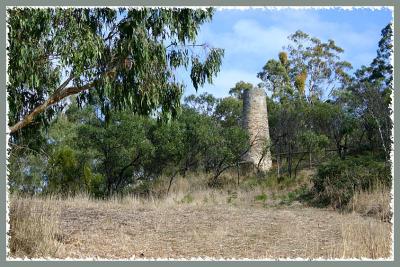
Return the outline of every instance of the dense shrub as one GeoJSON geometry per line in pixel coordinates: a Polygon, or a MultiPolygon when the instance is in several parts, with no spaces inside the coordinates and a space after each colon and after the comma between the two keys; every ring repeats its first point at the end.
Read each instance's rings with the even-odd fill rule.
{"type": "Polygon", "coordinates": [[[378,184],[390,187],[391,181],[390,168],[388,164],[376,160],[367,154],[367,156],[349,157],[343,160],[339,158],[335,158],[319,166],[317,173],[312,179],[313,183],[313,191],[319,204],[326,205],[330,205],[336,208],[339,208],[348,203],[356,191],[362,191],[371,189],[378,184]]]}

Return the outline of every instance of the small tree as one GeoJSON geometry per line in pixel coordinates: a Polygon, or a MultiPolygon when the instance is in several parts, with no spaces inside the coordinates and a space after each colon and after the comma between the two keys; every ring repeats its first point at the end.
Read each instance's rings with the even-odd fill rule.
{"type": "Polygon", "coordinates": [[[248,137],[246,132],[242,128],[237,126],[226,128],[221,128],[219,132],[220,134],[219,138],[215,138],[217,142],[213,144],[212,148],[209,152],[209,160],[212,166],[214,171],[212,176],[209,181],[209,185],[213,187],[220,185],[219,176],[224,172],[230,168],[236,167],[241,160],[242,156],[248,151],[249,147],[248,137]]]}
{"type": "Polygon", "coordinates": [[[219,100],[217,105],[213,116],[220,122],[223,127],[225,127],[240,126],[241,124],[243,105],[243,101],[233,97],[227,97],[219,100]]]}
{"type": "Polygon", "coordinates": [[[71,195],[75,195],[79,190],[85,186],[84,182],[81,178],[81,174],[77,157],[76,153],[71,147],[67,146],[61,146],[56,149],[50,159],[47,172],[48,176],[46,192],[60,194],[66,196],[71,195]]]}
{"type": "Polygon", "coordinates": [[[329,144],[329,140],[327,136],[323,134],[318,134],[310,130],[305,130],[307,131],[301,132],[298,136],[298,142],[300,143],[300,147],[306,151],[301,155],[301,156],[296,165],[295,170],[295,176],[297,175],[297,171],[300,163],[304,158],[304,157],[308,152],[309,156],[309,168],[313,167],[312,166],[312,153],[316,152],[324,148],[329,144]]]}
{"type": "Polygon", "coordinates": [[[128,185],[136,182],[136,179],[140,178],[144,179],[143,166],[151,157],[154,151],[153,145],[147,137],[147,133],[149,124],[147,119],[124,112],[112,114],[109,124],[106,124],[100,120],[91,124],[80,125],[77,130],[76,145],[83,151],[88,150],[94,150],[95,155],[94,159],[85,159],[91,161],[92,169],[104,175],[106,184],[106,194],[109,195],[122,192],[123,188],[128,185]]]}

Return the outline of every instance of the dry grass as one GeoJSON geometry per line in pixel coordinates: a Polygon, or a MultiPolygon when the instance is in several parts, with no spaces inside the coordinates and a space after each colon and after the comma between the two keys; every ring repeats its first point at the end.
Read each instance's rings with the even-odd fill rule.
{"type": "Polygon", "coordinates": [[[337,256],[344,258],[357,258],[366,257],[374,259],[381,258],[389,258],[391,253],[391,225],[383,223],[379,221],[370,220],[368,221],[364,221],[360,219],[359,221],[351,222],[344,221],[341,226],[341,230],[343,237],[343,241],[338,251],[336,252],[337,256]]]}
{"type": "Polygon", "coordinates": [[[371,216],[383,221],[390,222],[392,217],[392,213],[390,205],[391,197],[390,190],[381,186],[378,186],[372,190],[368,192],[357,192],[353,197],[347,207],[348,211],[356,212],[364,216],[371,216]]]}
{"type": "Polygon", "coordinates": [[[54,257],[62,244],[58,240],[61,234],[60,225],[60,207],[54,202],[50,201],[43,201],[36,199],[23,199],[21,198],[11,201],[10,210],[10,228],[9,235],[11,236],[9,245],[10,253],[15,257],[41,258],[44,257],[54,257]]]}
{"type": "Polygon", "coordinates": [[[10,249],[12,257],[94,258],[122,259],[133,258],[189,258],[193,257],[232,258],[247,258],[251,259],[266,258],[369,258],[374,259],[391,257],[391,224],[371,217],[363,217],[356,213],[340,214],[335,211],[314,208],[285,206],[278,208],[266,207],[264,203],[255,200],[255,196],[261,193],[260,189],[248,190],[238,190],[234,193],[211,189],[191,191],[184,181],[177,180],[171,194],[165,199],[150,198],[146,200],[132,197],[102,201],[94,201],[85,196],[80,196],[64,200],[50,199],[33,199],[11,198],[11,230],[10,249]]]}

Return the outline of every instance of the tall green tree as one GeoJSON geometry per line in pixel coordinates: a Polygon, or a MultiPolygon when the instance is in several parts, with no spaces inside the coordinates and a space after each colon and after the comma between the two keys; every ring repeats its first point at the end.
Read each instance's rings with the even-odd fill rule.
{"type": "Polygon", "coordinates": [[[257,77],[262,80],[264,85],[268,91],[272,92],[272,97],[275,99],[284,99],[293,96],[294,91],[293,90],[293,86],[290,80],[289,73],[289,66],[287,54],[283,52],[279,54],[280,58],[279,60],[271,59],[264,65],[262,71],[257,74],[257,77]]]}
{"type": "Polygon", "coordinates": [[[393,45],[391,41],[393,37],[392,25],[388,24],[381,32],[381,38],[378,44],[377,56],[369,66],[363,66],[356,71],[351,83],[343,90],[337,91],[337,102],[350,108],[355,118],[359,119],[361,131],[359,141],[359,145],[363,145],[363,140],[367,140],[369,150],[380,150],[384,152],[384,158],[388,161],[390,157],[390,153],[392,142],[391,135],[393,124],[391,117],[392,111],[390,105],[392,103],[393,81],[393,67],[391,61],[391,57],[393,53],[393,45]]]}
{"type": "Polygon", "coordinates": [[[220,122],[223,127],[241,126],[242,123],[243,101],[234,97],[226,97],[219,100],[214,113],[214,117],[220,122]]]}
{"type": "Polygon", "coordinates": [[[381,34],[381,38],[378,44],[377,56],[371,63],[372,72],[370,78],[373,81],[379,79],[384,82],[385,85],[390,88],[392,87],[393,77],[393,66],[391,61],[393,54],[393,26],[390,22],[386,27],[382,29],[381,34]]]}
{"type": "Polygon", "coordinates": [[[157,110],[162,112],[164,118],[169,118],[177,114],[184,85],[178,82],[175,76],[176,69],[181,66],[190,69],[192,83],[196,89],[207,82],[211,83],[213,77],[219,70],[224,50],[210,47],[206,44],[196,44],[195,41],[201,25],[212,19],[213,9],[165,8],[116,9],[104,8],[47,8],[43,9],[31,8],[13,8],[7,10],[8,16],[9,43],[8,47],[9,65],[8,69],[9,81],[7,86],[9,107],[9,121],[10,131],[14,136],[28,126],[34,129],[47,122],[62,108],[66,97],[77,94],[77,99],[80,104],[90,102],[96,99],[107,119],[111,109],[130,109],[136,113],[148,115],[157,110]],[[196,46],[204,48],[207,53],[196,53],[196,46]]]}
{"type": "Polygon", "coordinates": [[[334,40],[330,40],[323,42],[319,39],[299,30],[288,37],[291,42],[284,50],[288,51],[279,53],[279,60],[272,59],[267,62],[258,76],[264,83],[267,89],[273,93],[273,96],[279,99],[282,98],[292,97],[295,93],[300,96],[307,96],[308,101],[312,102],[321,98],[326,93],[330,94],[336,87],[341,87],[345,84],[349,83],[351,77],[346,73],[351,67],[350,63],[339,59],[344,50],[335,44],[334,40]]]}
{"type": "Polygon", "coordinates": [[[344,83],[348,82],[349,76],[346,71],[351,68],[351,64],[348,62],[340,60],[340,56],[344,51],[341,47],[337,46],[334,40],[329,39],[327,42],[323,42],[319,39],[311,36],[299,30],[288,37],[293,42],[286,48],[289,54],[290,73],[289,74],[293,80],[301,74],[306,72],[306,88],[308,92],[308,98],[311,102],[312,99],[320,99],[326,91],[329,95],[332,90],[344,83]]]}

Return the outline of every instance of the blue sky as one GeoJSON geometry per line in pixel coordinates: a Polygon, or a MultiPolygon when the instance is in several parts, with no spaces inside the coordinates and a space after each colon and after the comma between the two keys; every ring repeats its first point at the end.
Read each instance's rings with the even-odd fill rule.
{"type": "Polygon", "coordinates": [[[199,94],[206,92],[210,93],[217,97],[228,96],[228,91],[237,82],[241,80],[257,85],[260,81],[256,76],[268,60],[273,58],[277,59],[279,51],[290,42],[286,37],[299,29],[324,41],[332,39],[345,50],[341,58],[353,64],[353,71],[363,65],[368,65],[376,55],[377,48],[381,30],[392,20],[392,11],[388,9],[358,9],[346,10],[338,8],[324,9],[298,9],[288,8],[279,10],[275,9],[260,9],[253,8],[244,10],[236,9],[228,9],[216,10],[212,22],[202,25],[197,43],[205,42],[214,47],[225,48],[225,54],[220,72],[214,80],[213,85],[207,85],[199,89],[197,93],[191,84],[187,74],[179,74],[187,85],[184,95],[199,94]]]}

